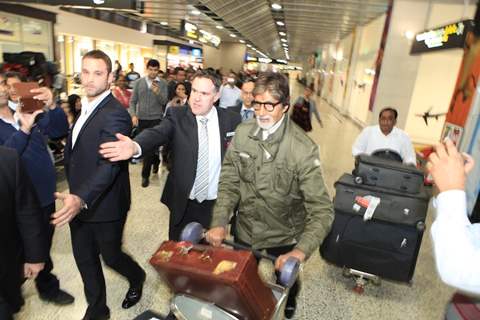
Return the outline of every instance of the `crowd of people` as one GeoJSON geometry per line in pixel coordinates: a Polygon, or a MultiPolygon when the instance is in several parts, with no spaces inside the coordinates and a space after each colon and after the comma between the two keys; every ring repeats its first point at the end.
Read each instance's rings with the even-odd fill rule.
{"type": "MultiPolygon", "coordinates": [[[[14,84],[25,80],[17,73],[8,73],[0,75],[0,175],[6,179],[0,186],[1,211],[7,218],[0,230],[0,259],[9,263],[0,265],[0,319],[9,319],[22,307],[21,284],[23,278],[35,278],[40,299],[61,305],[73,304],[74,297],[60,288],[60,281],[54,273],[50,252],[54,230],[69,224],[74,258],[81,276],[88,305],[83,319],[110,319],[110,312],[100,256],[106,265],[121,275],[130,283],[121,307],[128,309],[141,300],[146,273],[135,260],[122,249],[123,232],[131,202],[129,164],[130,159],[142,159],[142,187],[148,187],[151,173],[159,170],[159,147],[168,152],[169,173],[161,198],[170,211],[168,238],[178,242],[182,229],[191,222],[199,222],[206,230],[206,242],[219,247],[230,229],[236,242],[276,256],[275,267],[278,271],[290,257],[304,263],[317,250],[329,231],[333,220],[333,207],[325,185],[318,145],[305,133],[312,130],[312,114],[323,127],[310,87],[295,102],[290,113],[290,91],[288,79],[280,73],[268,72],[250,75],[232,72],[223,77],[214,69],[192,70],[178,67],[162,76],[159,62],[152,58],[146,65],[146,75],[142,78],[130,63],[127,74],[101,50],[93,50],[83,55],[81,77],[85,96],[71,95],[65,100],[55,98],[49,87],[34,89],[35,98],[44,104],[44,109],[25,113],[14,84]],[[65,140],[64,162],[69,192],[56,192],[55,169],[47,142],[48,138],[65,140]],[[55,199],[63,203],[59,209],[55,205],[55,199]],[[138,127],[136,136],[132,135],[132,127],[138,127]]],[[[432,230],[439,271],[447,283],[475,293],[479,293],[475,269],[470,269],[468,279],[462,276],[459,265],[452,266],[446,262],[455,246],[443,235],[454,231],[459,246],[471,248],[467,255],[458,256],[455,262],[479,256],[477,228],[468,224],[466,217],[464,186],[465,175],[473,165],[472,158],[459,154],[451,142],[437,146],[428,167],[441,192],[437,202],[439,214],[432,230]],[[455,228],[449,224],[456,220],[455,228]]],[[[398,111],[389,106],[379,113],[379,124],[363,130],[351,150],[354,156],[383,149],[394,150],[407,165],[416,163],[412,144],[406,133],[395,127],[398,111]]],[[[298,279],[289,291],[284,317],[291,319],[295,313],[301,283],[298,279]]]]}

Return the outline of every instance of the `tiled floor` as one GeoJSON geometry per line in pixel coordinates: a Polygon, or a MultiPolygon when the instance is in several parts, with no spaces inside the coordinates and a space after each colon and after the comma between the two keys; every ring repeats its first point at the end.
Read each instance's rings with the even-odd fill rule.
{"type": "MultiPolygon", "coordinates": [[[[353,284],[352,279],[344,278],[340,269],[327,264],[316,254],[306,264],[301,276],[303,283],[296,319],[351,319],[362,320],[379,319],[398,320],[417,319],[426,320],[441,319],[445,305],[454,290],[442,284],[437,276],[433,262],[430,237],[427,229],[421,249],[415,275],[411,286],[383,281],[380,286],[368,286],[362,296],[351,291],[353,284]]],[[[159,202],[161,189],[165,178],[162,174],[151,179],[151,186],[145,189],[140,187],[140,165],[132,165],[131,170],[131,180],[133,197],[132,206],[124,235],[125,248],[147,271],[147,281],[144,290],[144,296],[139,304],[127,311],[119,307],[129,285],[119,275],[105,268],[109,304],[114,320],[130,320],[148,308],[163,314],[167,314],[170,295],[169,290],[162,282],[148,262],[150,256],[167,236],[168,216],[168,209],[159,202]]],[[[72,257],[68,226],[56,231],[52,253],[55,265],[55,272],[61,280],[61,286],[75,296],[76,300],[73,305],[61,308],[41,302],[31,281],[25,284],[24,289],[26,304],[16,319],[31,320],[81,319],[86,308],[81,279],[72,257]]],[[[360,129],[323,102],[317,101],[325,126],[321,129],[314,120],[314,130],[310,135],[321,147],[321,155],[326,181],[332,193],[334,181],[344,172],[352,170],[353,162],[350,152],[351,146],[360,129]]],[[[296,99],[301,89],[294,84],[292,97],[296,99]]],[[[265,261],[260,267],[267,275],[270,266],[265,261]]]]}

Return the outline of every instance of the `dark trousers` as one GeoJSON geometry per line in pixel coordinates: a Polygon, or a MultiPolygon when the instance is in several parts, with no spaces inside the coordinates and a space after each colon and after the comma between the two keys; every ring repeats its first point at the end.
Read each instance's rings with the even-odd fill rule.
{"type": "Polygon", "coordinates": [[[24,303],[21,290],[21,286],[24,280],[23,269],[23,258],[21,255],[6,262],[3,261],[0,263],[4,264],[4,273],[0,279],[0,320],[4,319],[8,320],[13,319],[13,314],[19,311],[24,303]]]}
{"type": "MultiPolygon", "coordinates": [[[[276,257],[289,252],[295,248],[295,245],[285,245],[287,246],[282,246],[269,248],[265,248],[267,253],[276,257]]],[[[288,296],[288,302],[286,302],[291,304],[292,301],[296,301],[296,298],[300,289],[300,281],[297,277],[297,279],[290,289],[288,296]]],[[[234,242],[247,246],[251,247],[251,245],[239,239],[238,237],[234,236],[234,242]]],[[[275,270],[275,274],[277,279],[277,283],[278,285],[278,280],[280,276],[280,272],[275,270]]],[[[259,262],[259,258],[256,257],[257,263],[259,262]]]]}
{"type": "Polygon", "coordinates": [[[74,219],[70,224],[71,236],[74,257],[83,281],[85,294],[88,305],[87,314],[91,317],[101,317],[109,312],[106,302],[106,292],[105,281],[99,256],[101,255],[106,265],[113,269],[129,280],[130,287],[135,287],[139,286],[143,283],[145,276],[144,270],[128,255],[121,250],[122,238],[125,221],[124,219],[118,221],[94,223],[83,222],[78,219],[74,219]]]}
{"type": "Polygon", "coordinates": [[[5,320],[13,320],[13,316],[10,304],[3,298],[1,292],[0,294],[0,319],[5,320]]]}
{"type": "Polygon", "coordinates": [[[53,264],[50,253],[55,227],[50,223],[51,219],[51,215],[55,212],[55,202],[45,207],[42,207],[42,215],[44,223],[45,231],[47,236],[47,240],[48,256],[45,262],[45,266],[43,270],[39,273],[35,280],[36,287],[40,295],[47,298],[54,298],[58,294],[59,288],[59,281],[55,275],[50,272],[53,270],[53,264]]]}
{"type": "Polygon", "coordinates": [[[212,217],[212,211],[215,201],[216,200],[206,200],[201,203],[195,200],[188,200],[186,208],[182,219],[179,223],[175,224],[173,222],[172,215],[170,216],[169,231],[169,240],[179,241],[180,236],[183,229],[188,223],[193,222],[197,222],[201,224],[205,229],[209,229],[212,217]]]}
{"type": "MultiPolygon", "coordinates": [[[[159,157],[158,149],[143,153],[143,161],[142,174],[142,178],[149,178],[151,173],[152,165],[158,167],[160,162],[159,157]]],[[[161,121],[159,118],[154,120],[139,120],[138,125],[139,133],[145,129],[153,127],[159,124],[161,121]]]]}

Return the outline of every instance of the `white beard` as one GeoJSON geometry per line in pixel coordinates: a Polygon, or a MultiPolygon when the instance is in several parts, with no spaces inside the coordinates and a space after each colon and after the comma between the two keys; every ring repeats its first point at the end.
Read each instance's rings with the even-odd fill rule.
{"type": "Polygon", "coordinates": [[[269,130],[271,128],[276,124],[274,122],[273,124],[273,119],[269,119],[272,120],[268,123],[265,123],[260,121],[260,117],[256,117],[256,120],[259,127],[264,130],[269,130]]]}

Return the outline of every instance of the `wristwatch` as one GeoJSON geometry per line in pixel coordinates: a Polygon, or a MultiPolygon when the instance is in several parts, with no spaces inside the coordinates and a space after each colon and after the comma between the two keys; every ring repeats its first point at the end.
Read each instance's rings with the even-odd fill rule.
{"type": "Polygon", "coordinates": [[[80,206],[81,204],[80,209],[83,210],[88,210],[88,207],[84,200],[80,198],[81,201],[80,206]]]}

